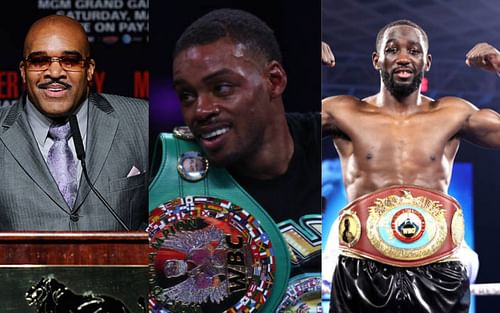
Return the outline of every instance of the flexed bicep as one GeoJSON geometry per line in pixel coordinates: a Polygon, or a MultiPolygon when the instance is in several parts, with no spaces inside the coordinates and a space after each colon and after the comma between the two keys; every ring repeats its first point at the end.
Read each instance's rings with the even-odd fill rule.
{"type": "Polygon", "coordinates": [[[476,144],[489,148],[500,149],[500,114],[490,109],[482,109],[473,112],[470,114],[464,124],[464,138],[476,144]]]}

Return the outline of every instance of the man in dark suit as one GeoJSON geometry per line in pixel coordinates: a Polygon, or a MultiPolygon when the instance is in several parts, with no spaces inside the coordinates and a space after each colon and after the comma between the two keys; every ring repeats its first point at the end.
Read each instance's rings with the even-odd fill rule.
{"type": "Polygon", "coordinates": [[[95,62],[91,57],[89,44],[85,31],[77,21],[65,16],[47,16],[35,22],[29,30],[24,42],[23,59],[20,63],[20,70],[26,93],[15,106],[0,108],[0,230],[109,230],[138,229],[147,218],[147,152],[148,106],[146,101],[113,95],[99,94],[91,91],[90,84],[93,78],[95,62]],[[80,129],[90,182],[105,200],[100,200],[87,181],[78,154],[76,129],[80,129]],[[68,121],[72,114],[78,123],[70,127],[68,121]],[[108,203],[112,210],[107,209],[104,202],[108,203]],[[111,211],[117,212],[114,217],[111,211]]]}

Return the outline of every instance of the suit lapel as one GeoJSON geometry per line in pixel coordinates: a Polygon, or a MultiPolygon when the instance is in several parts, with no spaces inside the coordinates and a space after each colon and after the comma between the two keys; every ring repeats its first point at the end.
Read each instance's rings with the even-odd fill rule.
{"type": "Polygon", "coordinates": [[[34,184],[38,185],[58,207],[68,213],[70,209],[64,199],[58,188],[56,183],[52,176],[40,151],[36,140],[28,123],[26,115],[23,109],[24,101],[19,101],[19,103],[12,107],[2,125],[3,131],[0,135],[0,139],[8,150],[28,176],[32,179],[34,184]]]}
{"type": "MultiPolygon", "coordinates": [[[[113,115],[114,110],[106,99],[92,92],[89,98],[89,113],[87,129],[87,137],[86,160],[88,175],[92,183],[95,184],[99,177],[109,153],[117,131],[118,121],[113,115]]],[[[79,208],[84,201],[91,189],[82,174],[78,196],[76,201],[75,210],[79,208]]]]}

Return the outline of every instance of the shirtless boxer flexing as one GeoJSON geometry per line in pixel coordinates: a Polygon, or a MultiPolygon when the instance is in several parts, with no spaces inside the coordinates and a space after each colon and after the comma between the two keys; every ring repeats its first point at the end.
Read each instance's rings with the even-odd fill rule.
{"type": "MultiPolygon", "coordinates": [[[[372,55],[373,67],[381,73],[380,92],[361,100],[351,96],[333,96],[323,100],[322,118],[324,135],[331,135],[341,160],[344,182],[350,204],[340,212],[339,232],[340,256],[332,281],[331,312],[468,312],[469,300],[469,282],[463,266],[454,255],[463,238],[463,218],[459,204],[446,194],[450,181],[453,163],[461,138],[488,148],[500,148],[500,115],[493,110],[477,108],[466,100],[455,97],[445,97],[435,100],[421,94],[420,89],[424,73],[430,69],[432,57],[428,52],[429,45],[427,36],[423,29],[411,21],[399,20],[382,27],[377,37],[376,50],[372,55]]],[[[467,55],[467,64],[496,72],[500,71],[500,52],[490,45],[483,43],[474,47],[467,55]]],[[[322,55],[323,62],[334,66],[333,56],[322,55]]]]}

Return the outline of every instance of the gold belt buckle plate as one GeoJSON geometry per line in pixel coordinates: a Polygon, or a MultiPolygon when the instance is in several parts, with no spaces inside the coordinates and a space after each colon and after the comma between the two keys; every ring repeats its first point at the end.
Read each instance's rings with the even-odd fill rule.
{"type": "MultiPolygon", "coordinates": [[[[443,245],[447,237],[448,227],[444,210],[441,203],[430,199],[424,196],[413,197],[410,191],[406,190],[402,190],[404,195],[402,197],[395,195],[391,195],[384,198],[379,198],[375,201],[374,205],[369,207],[369,214],[366,225],[367,229],[367,237],[374,248],[384,255],[390,258],[400,260],[419,260],[430,256],[437,252],[443,245]]],[[[458,241],[460,236],[456,235],[453,239],[458,241]]],[[[456,234],[460,233],[457,228],[456,234]]],[[[461,232],[463,238],[463,228],[461,232]]]]}

